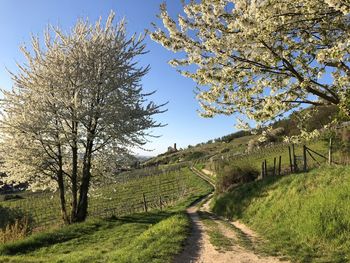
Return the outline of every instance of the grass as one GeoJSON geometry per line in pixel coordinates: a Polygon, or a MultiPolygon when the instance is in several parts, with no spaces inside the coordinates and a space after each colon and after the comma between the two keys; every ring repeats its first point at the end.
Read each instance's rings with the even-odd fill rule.
{"type": "Polygon", "coordinates": [[[160,155],[149,160],[144,164],[152,166],[152,164],[160,163],[163,164],[170,164],[187,161],[189,160],[193,161],[203,159],[201,158],[207,159],[213,156],[217,156],[221,157],[222,154],[233,154],[239,152],[244,152],[249,140],[257,136],[255,135],[249,135],[233,139],[230,143],[222,142],[204,143],[184,149],[174,153],[169,153],[160,155]]]}
{"type": "Polygon", "coordinates": [[[289,175],[278,178],[268,178],[264,180],[250,183],[234,189],[230,192],[215,197],[213,204],[213,212],[231,219],[239,219],[248,225],[269,241],[264,244],[266,250],[272,252],[278,251],[290,256],[292,262],[349,262],[350,256],[350,167],[326,167],[315,169],[307,173],[289,175]]]}
{"type": "Polygon", "coordinates": [[[234,240],[233,239],[228,237],[223,234],[221,229],[220,229],[219,225],[208,213],[199,211],[198,213],[202,221],[206,227],[206,231],[209,237],[209,239],[210,243],[214,246],[216,250],[221,251],[228,251],[232,250],[232,246],[234,245],[234,240]]]}
{"type": "MultiPolygon", "coordinates": [[[[142,176],[122,182],[111,184],[107,184],[91,190],[91,196],[89,200],[89,214],[90,218],[97,218],[106,217],[114,215],[121,216],[144,211],[143,193],[146,199],[148,208],[153,209],[160,207],[159,206],[161,196],[162,205],[166,207],[181,199],[185,199],[193,193],[200,190],[196,178],[188,168],[183,168],[177,171],[167,172],[156,175],[142,176]]],[[[37,228],[43,228],[60,223],[60,211],[59,198],[57,194],[47,193],[43,192],[41,193],[22,193],[23,199],[4,201],[0,202],[0,206],[9,207],[21,210],[35,220],[33,225],[37,228]]]]}
{"type": "MultiPolygon", "coordinates": [[[[261,148],[261,149],[246,155],[229,156],[225,157],[221,160],[214,161],[206,163],[206,168],[210,170],[215,171],[220,177],[220,173],[226,166],[249,166],[254,168],[260,171],[262,163],[265,159],[267,162],[267,166],[268,170],[273,170],[274,158],[276,158],[276,169],[278,164],[279,156],[281,156],[281,170],[282,174],[285,171],[289,172],[290,168],[289,154],[288,145],[274,145],[276,146],[261,148]]],[[[319,140],[314,142],[306,143],[306,145],[313,150],[326,156],[327,156],[328,146],[324,141],[319,140]]],[[[316,166],[318,161],[320,163],[325,163],[325,159],[314,154],[313,154],[317,162],[315,162],[308,154],[307,159],[309,167],[316,166]]],[[[300,157],[303,156],[303,146],[303,144],[295,145],[295,155],[300,157]]],[[[302,158],[297,159],[297,164],[300,169],[304,168],[303,167],[303,162],[302,158]]],[[[272,171],[268,172],[271,176],[272,171]]]]}
{"type": "Polygon", "coordinates": [[[0,262],[118,262],[122,263],[155,262],[172,262],[173,256],[180,252],[189,232],[189,218],[184,214],[184,209],[197,199],[209,193],[213,189],[207,183],[187,170],[188,182],[196,186],[196,190],[189,193],[185,199],[181,199],[172,206],[163,211],[156,210],[148,213],[143,213],[119,217],[113,217],[106,219],[91,219],[86,222],[63,227],[59,229],[49,231],[35,234],[25,239],[0,246],[0,262]]]}
{"type": "Polygon", "coordinates": [[[62,229],[50,232],[37,234],[27,239],[2,246],[0,250],[0,254],[8,256],[0,257],[0,262],[169,262],[172,256],[179,252],[184,241],[187,235],[189,224],[188,219],[183,213],[156,212],[158,213],[142,214],[115,219],[95,220],[62,228],[62,229]]]}

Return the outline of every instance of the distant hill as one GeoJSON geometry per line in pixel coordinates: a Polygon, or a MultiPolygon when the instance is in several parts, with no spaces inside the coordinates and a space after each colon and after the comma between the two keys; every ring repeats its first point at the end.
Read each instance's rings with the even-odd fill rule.
{"type": "MultiPolygon", "coordinates": [[[[143,166],[149,166],[171,164],[186,161],[192,161],[198,159],[219,156],[225,153],[235,154],[239,154],[246,151],[250,140],[255,138],[259,135],[252,135],[250,131],[240,131],[233,133],[198,144],[193,146],[189,145],[186,149],[181,149],[175,152],[166,152],[143,162],[143,166]]],[[[304,122],[303,124],[306,129],[311,131],[315,129],[319,129],[330,122],[336,117],[338,116],[338,111],[337,107],[331,105],[329,106],[315,107],[313,106],[294,113],[285,118],[278,120],[270,126],[274,129],[281,128],[282,132],[278,135],[281,141],[283,136],[291,136],[299,134],[298,122],[301,116],[310,116],[304,122]]]]}
{"type": "Polygon", "coordinates": [[[140,155],[135,155],[135,156],[140,162],[144,162],[152,158],[154,158],[154,156],[150,156],[140,155]]]}

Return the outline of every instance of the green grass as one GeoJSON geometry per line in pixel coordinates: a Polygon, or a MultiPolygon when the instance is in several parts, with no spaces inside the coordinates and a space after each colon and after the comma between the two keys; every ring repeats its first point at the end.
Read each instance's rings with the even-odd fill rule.
{"type": "Polygon", "coordinates": [[[181,250],[181,246],[187,236],[189,224],[188,218],[183,213],[160,212],[155,213],[142,214],[114,219],[96,220],[66,227],[59,230],[34,235],[27,239],[5,245],[0,248],[0,254],[8,256],[0,257],[0,262],[170,262],[171,258],[181,250]]]}
{"type": "MultiPolygon", "coordinates": [[[[197,179],[188,168],[183,168],[177,171],[167,172],[157,175],[142,176],[121,182],[110,184],[106,184],[90,190],[91,196],[89,200],[89,218],[96,218],[106,217],[114,215],[121,216],[144,211],[143,196],[144,193],[147,203],[148,209],[158,209],[161,196],[162,205],[166,207],[182,199],[185,199],[193,193],[200,191],[200,186],[197,185],[197,179]]],[[[47,193],[22,193],[24,199],[4,201],[0,202],[0,206],[10,207],[22,210],[30,215],[34,219],[35,227],[43,228],[60,223],[60,209],[59,198],[57,194],[47,193]]]]}
{"type": "Polygon", "coordinates": [[[181,199],[170,207],[163,211],[156,210],[152,212],[119,217],[113,217],[106,219],[91,219],[86,222],[63,227],[59,229],[35,234],[25,239],[0,246],[0,262],[117,262],[124,263],[128,262],[132,263],[145,262],[172,262],[173,257],[180,252],[189,232],[189,218],[184,214],[184,209],[197,199],[207,194],[212,190],[211,186],[188,170],[185,171],[188,177],[188,183],[196,186],[195,190],[191,192],[183,199],[181,199]]]}
{"type": "MultiPolygon", "coordinates": [[[[274,158],[276,158],[276,170],[278,164],[279,156],[281,156],[281,169],[282,173],[285,171],[290,172],[290,166],[288,145],[283,145],[281,144],[270,147],[266,147],[246,155],[228,156],[223,158],[223,160],[218,159],[217,161],[209,162],[206,164],[206,168],[213,171],[217,171],[218,176],[225,166],[246,166],[248,165],[260,171],[262,163],[265,159],[267,162],[267,166],[268,170],[272,170],[274,163],[274,158]]],[[[308,147],[317,152],[327,157],[328,145],[323,141],[319,140],[313,142],[305,143],[308,147]]],[[[303,168],[303,162],[301,158],[303,156],[303,144],[298,144],[300,145],[295,145],[295,155],[301,157],[297,160],[297,164],[300,170],[303,168]]],[[[312,159],[308,154],[307,159],[309,167],[313,167],[320,163],[325,163],[326,160],[319,156],[312,154],[317,161],[317,162],[312,159]]],[[[271,176],[272,171],[268,172],[271,176]]]]}
{"type": "Polygon", "coordinates": [[[210,243],[214,246],[216,250],[221,251],[229,251],[231,250],[235,240],[224,235],[221,230],[218,223],[211,217],[211,215],[205,212],[198,212],[202,222],[203,222],[206,227],[206,231],[209,237],[209,239],[210,243]]]}
{"type": "Polygon", "coordinates": [[[247,184],[237,188],[228,193],[216,196],[213,205],[213,211],[218,214],[229,218],[241,220],[268,240],[265,245],[265,249],[271,251],[278,251],[290,256],[293,262],[297,261],[304,262],[348,262],[350,258],[350,167],[325,167],[301,174],[294,174],[278,178],[271,178],[247,184]]]}
{"type": "Polygon", "coordinates": [[[205,160],[213,156],[217,156],[221,157],[222,154],[233,154],[238,152],[241,153],[245,151],[247,145],[249,140],[257,136],[255,135],[249,135],[233,139],[230,143],[221,142],[205,143],[190,147],[179,151],[174,153],[166,153],[153,158],[145,162],[146,165],[150,165],[158,163],[165,164],[170,164],[187,161],[191,160],[192,161],[200,160],[204,158],[205,160]]]}

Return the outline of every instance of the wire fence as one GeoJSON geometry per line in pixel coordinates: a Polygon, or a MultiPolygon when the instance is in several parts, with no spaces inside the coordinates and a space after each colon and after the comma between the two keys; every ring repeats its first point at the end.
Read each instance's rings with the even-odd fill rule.
{"type": "MultiPolygon", "coordinates": [[[[112,216],[112,215],[119,216],[131,214],[139,212],[147,212],[154,209],[162,209],[188,196],[191,192],[196,191],[195,187],[189,181],[189,176],[183,172],[184,165],[178,165],[160,169],[145,169],[137,170],[120,175],[116,181],[99,187],[90,191],[88,213],[88,217],[93,218],[100,218],[112,216]]],[[[40,229],[61,223],[60,203],[58,193],[41,192],[39,193],[26,193],[22,195],[19,194],[20,199],[11,200],[0,202],[0,206],[9,207],[21,211],[33,219],[34,228],[40,229]]],[[[70,198],[67,194],[67,203],[70,204],[70,198]]]]}
{"type": "Polygon", "coordinates": [[[225,170],[225,167],[230,166],[236,166],[241,167],[248,166],[253,167],[258,170],[260,170],[260,174],[259,178],[263,178],[269,176],[273,176],[284,175],[292,173],[305,172],[313,168],[318,167],[326,163],[331,164],[339,164],[346,165],[350,164],[350,157],[349,153],[340,151],[339,149],[335,149],[334,144],[338,143],[335,139],[331,139],[328,143],[319,140],[309,141],[308,144],[293,144],[281,143],[259,148],[249,152],[239,152],[228,154],[222,154],[209,158],[205,158],[195,161],[194,166],[202,164],[205,164],[205,168],[218,174],[225,170]]]}

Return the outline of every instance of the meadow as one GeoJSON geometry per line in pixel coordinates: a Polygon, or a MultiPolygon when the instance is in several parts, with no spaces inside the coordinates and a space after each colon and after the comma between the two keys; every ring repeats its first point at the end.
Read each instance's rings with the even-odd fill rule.
{"type": "Polygon", "coordinates": [[[270,177],[243,185],[228,192],[216,196],[212,208],[215,213],[233,220],[241,220],[268,240],[262,249],[270,252],[281,252],[291,258],[292,262],[348,262],[350,258],[350,211],[349,207],[350,195],[350,166],[323,166],[306,173],[294,174],[278,177],[270,177]]]}
{"type": "MultiPolygon", "coordinates": [[[[0,262],[118,262],[122,263],[133,262],[172,262],[174,256],[180,252],[190,230],[190,222],[184,211],[190,204],[214,190],[209,184],[186,168],[177,174],[179,180],[183,180],[187,186],[186,194],[171,203],[162,211],[158,208],[148,212],[136,213],[125,216],[111,216],[103,218],[94,218],[90,216],[86,222],[65,226],[34,234],[24,239],[0,245],[0,262]]],[[[138,181],[140,186],[146,182],[144,178],[138,181]]]]}
{"type": "MultiPolygon", "coordinates": [[[[100,218],[133,214],[139,212],[149,211],[153,209],[162,209],[173,204],[175,201],[182,200],[194,193],[200,192],[196,180],[189,169],[180,167],[173,169],[169,168],[161,169],[156,172],[148,173],[145,170],[142,177],[142,169],[133,173],[126,173],[119,176],[116,182],[112,183],[110,182],[91,189],[89,208],[89,218],[100,218]]],[[[12,208],[23,212],[31,217],[34,221],[34,228],[41,229],[61,224],[59,199],[58,194],[45,192],[33,193],[26,192],[18,195],[24,198],[4,201],[0,201],[0,206],[12,208]]]]}

